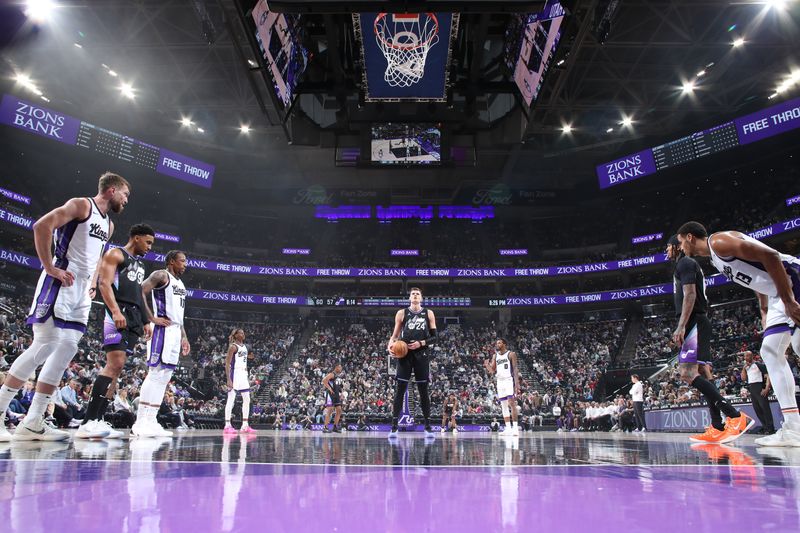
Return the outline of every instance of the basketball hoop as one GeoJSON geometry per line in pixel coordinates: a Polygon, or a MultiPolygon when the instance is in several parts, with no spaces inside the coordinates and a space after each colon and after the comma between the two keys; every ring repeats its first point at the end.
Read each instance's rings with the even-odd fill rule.
{"type": "Polygon", "coordinates": [[[384,79],[389,86],[396,87],[408,87],[420,81],[424,73],[426,58],[430,49],[439,42],[439,23],[434,13],[378,13],[375,19],[374,28],[377,43],[388,62],[384,75],[384,79]]]}

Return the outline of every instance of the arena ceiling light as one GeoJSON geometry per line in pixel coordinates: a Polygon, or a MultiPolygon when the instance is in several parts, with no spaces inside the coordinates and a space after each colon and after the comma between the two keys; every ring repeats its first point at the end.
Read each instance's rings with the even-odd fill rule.
{"type": "Polygon", "coordinates": [[[787,7],[788,1],[786,0],[767,0],[766,3],[767,7],[771,9],[783,10],[787,7]]]}
{"type": "Polygon", "coordinates": [[[695,88],[695,85],[693,81],[685,81],[682,86],[682,90],[684,94],[688,94],[693,92],[695,88]]]}
{"type": "Polygon", "coordinates": [[[706,73],[706,71],[704,70],[700,70],[696,75],[697,78],[704,76],[706,73]]]}
{"type": "Polygon", "coordinates": [[[189,127],[193,125],[193,123],[191,119],[187,117],[182,117],[180,121],[182,126],[187,127],[189,127]]]}
{"type": "Polygon", "coordinates": [[[242,134],[249,134],[251,130],[250,126],[246,124],[242,124],[239,129],[242,134]]]}
{"type": "Polygon", "coordinates": [[[569,124],[564,124],[561,129],[564,134],[570,134],[572,131],[572,126],[569,124]]]}
{"type": "Polygon", "coordinates": [[[205,133],[205,130],[203,128],[199,127],[197,127],[197,132],[201,133],[205,133]]]}
{"type": "Polygon", "coordinates": [[[108,72],[109,75],[113,77],[117,77],[119,75],[113,70],[109,69],[108,72]]]}
{"type": "Polygon", "coordinates": [[[606,133],[610,133],[613,132],[614,128],[613,127],[609,127],[606,131],[606,133]]]}
{"type": "Polygon", "coordinates": [[[632,117],[627,116],[623,116],[623,119],[618,123],[624,127],[631,127],[633,123],[633,121],[632,117]]]}
{"type": "Polygon", "coordinates": [[[35,22],[41,23],[42,22],[46,22],[55,8],[57,7],[56,3],[51,0],[26,0],[26,4],[25,15],[35,22]]]}
{"type": "Polygon", "coordinates": [[[79,43],[75,42],[74,45],[77,48],[81,49],[84,47],[79,43]]]}
{"type": "Polygon", "coordinates": [[[736,38],[732,43],[732,45],[735,49],[744,45],[745,41],[743,38],[736,38]]]}
{"type": "Polygon", "coordinates": [[[122,82],[118,88],[122,95],[130,99],[134,99],[136,95],[135,94],[135,90],[132,85],[128,83],[122,82]]]}

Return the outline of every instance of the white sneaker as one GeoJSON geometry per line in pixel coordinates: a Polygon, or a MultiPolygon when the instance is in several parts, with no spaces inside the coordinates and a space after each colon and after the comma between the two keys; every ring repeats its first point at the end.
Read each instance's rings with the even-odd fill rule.
{"type": "Polygon", "coordinates": [[[23,421],[17,428],[12,438],[13,441],[60,441],[69,439],[69,433],[58,429],[48,423],[44,422],[40,423],[37,428],[32,422],[29,426],[23,421]]]}
{"type": "Polygon", "coordinates": [[[514,436],[515,437],[519,436],[519,426],[513,426],[511,430],[510,436],[514,436]]]}
{"type": "Polygon", "coordinates": [[[446,430],[445,429],[443,426],[440,430],[440,433],[444,434],[446,430]]]}
{"type": "Polygon", "coordinates": [[[146,421],[142,420],[135,423],[131,429],[131,435],[138,437],[148,438],[149,437],[155,438],[172,437],[173,433],[165,429],[156,422],[154,421],[146,421]]]}
{"type": "Polygon", "coordinates": [[[562,433],[563,431],[563,429],[562,428],[558,428],[557,431],[557,433],[562,433]]]}
{"type": "Polygon", "coordinates": [[[105,438],[109,436],[109,430],[100,421],[94,420],[90,420],[80,426],[74,436],[81,439],[105,438]]]}
{"type": "Polygon", "coordinates": [[[125,433],[121,431],[115,429],[106,421],[97,421],[97,427],[107,430],[109,434],[104,438],[109,439],[120,439],[124,437],[125,433]]]}
{"type": "Polygon", "coordinates": [[[10,442],[12,439],[12,434],[6,429],[4,421],[0,420],[0,442],[10,442]]]}
{"type": "Polygon", "coordinates": [[[755,439],[755,444],[759,446],[788,447],[800,447],[800,431],[796,431],[792,428],[789,427],[784,423],[783,427],[774,434],[755,439]]]}
{"type": "Polygon", "coordinates": [[[457,428],[453,428],[452,433],[455,435],[459,433],[459,430],[457,428]]]}

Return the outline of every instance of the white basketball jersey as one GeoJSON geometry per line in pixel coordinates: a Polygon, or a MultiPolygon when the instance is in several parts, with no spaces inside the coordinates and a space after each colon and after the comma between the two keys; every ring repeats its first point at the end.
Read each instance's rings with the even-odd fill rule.
{"type": "MultiPolygon", "coordinates": [[[[777,288],[763,264],[752,261],[748,261],[734,257],[723,257],[718,255],[711,246],[711,237],[709,237],[709,247],[712,263],[728,280],[765,295],[774,297],[778,295],[777,288]]],[[[783,263],[800,264],[796,258],[786,254],[780,254],[780,258],[783,263]]],[[[744,234],[743,239],[749,242],[759,242],[744,234]]]]}
{"type": "Polygon", "coordinates": [[[233,344],[237,347],[237,351],[234,355],[234,372],[247,372],[247,363],[248,351],[246,345],[239,345],[235,343],[233,344]]]}
{"type": "Polygon", "coordinates": [[[497,352],[495,353],[496,373],[496,377],[498,380],[509,379],[513,379],[513,369],[510,357],[510,351],[506,351],[505,353],[501,354],[497,352]]]}
{"type": "Polygon", "coordinates": [[[157,317],[166,317],[174,324],[183,325],[184,320],[185,300],[187,292],[182,281],[174,276],[168,271],[166,271],[169,279],[167,284],[162,287],[153,289],[152,292],[152,305],[157,317]]]}
{"type": "Polygon", "coordinates": [[[56,229],[54,236],[54,264],[58,267],[73,273],[80,277],[91,277],[94,273],[105,246],[109,238],[110,228],[110,217],[102,214],[93,199],[87,199],[90,204],[90,212],[87,218],[83,220],[73,220],[56,229]]]}

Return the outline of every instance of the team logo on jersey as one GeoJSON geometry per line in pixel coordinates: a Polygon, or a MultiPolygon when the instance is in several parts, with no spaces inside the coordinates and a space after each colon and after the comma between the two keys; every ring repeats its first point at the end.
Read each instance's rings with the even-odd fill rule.
{"type": "Polygon", "coordinates": [[[133,267],[128,271],[127,276],[128,280],[132,282],[136,282],[141,285],[143,283],[144,277],[145,272],[143,267],[138,265],[133,267]]]}
{"type": "Polygon", "coordinates": [[[95,238],[99,239],[105,243],[108,239],[108,233],[102,229],[101,225],[97,223],[92,223],[89,227],[89,236],[95,238]]]}
{"type": "Polygon", "coordinates": [[[737,281],[745,285],[749,285],[752,281],[752,277],[747,275],[742,272],[737,272],[735,278],[736,276],[736,281],[737,281]]]}
{"type": "Polygon", "coordinates": [[[46,303],[41,304],[37,304],[34,315],[37,318],[41,319],[48,315],[51,305],[52,304],[46,303]]]}
{"type": "Polygon", "coordinates": [[[425,330],[427,327],[427,321],[424,317],[420,316],[414,316],[409,319],[407,325],[407,329],[412,330],[425,330]]]}

